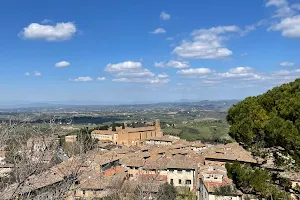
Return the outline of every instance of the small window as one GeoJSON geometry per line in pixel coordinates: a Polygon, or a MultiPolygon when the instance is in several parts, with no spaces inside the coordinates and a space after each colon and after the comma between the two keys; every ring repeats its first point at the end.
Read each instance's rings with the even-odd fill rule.
{"type": "Polygon", "coordinates": [[[191,170],[186,170],[186,173],[191,173],[191,170]]]}
{"type": "Polygon", "coordinates": [[[174,173],[174,170],[173,169],[169,169],[170,174],[171,173],[174,173]]]}
{"type": "Polygon", "coordinates": [[[185,184],[188,185],[192,184],[191,183],[191,180],[186,180],[185,184]]]}
{"type": "Polygon", "coordinates": [[[182,170],[177,170],[177,171],[180,175],[182,172],[182,170]]]}
{"type": "Polygon", "coordinates": [[[170,179],[170,184],[173,185],[174,185],[174,180],[172,179],[170,179]]]}
{"type": "Polygon", "coordinates": [[[85,190],[81,191],[83,192],[83,195],[85,195],[85,190]]]}
{"type": "Polygon", "coordinates": [[[182,184],[182,180],[180,179],[179,178],[178,184],[182,184]]]}

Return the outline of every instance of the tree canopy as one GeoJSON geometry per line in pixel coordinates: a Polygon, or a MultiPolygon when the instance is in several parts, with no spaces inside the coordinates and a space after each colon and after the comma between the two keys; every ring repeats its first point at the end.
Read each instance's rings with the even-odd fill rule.
{"type": "Polygon", "coordinates": [[[228,112],[227,119],[228,123],[231,125],[229,133],[236,141],[244,143],[246,145],[251,146],[260,141],[264,147],[280,146],[284,148],[286,153],[290,154],[295,159],[298,164],[300,164],[300,79],[296,79],[294,82],[288,83],[274,88],[261,95],[253,97],[249,97],[233,106],[232,106],[228,112]]]}
{"type": "Polygon", "coordinates": [[[258,168],[253,168],[249,165],[244,165],[237,162],[231,164],[226,162],[226,167],[228,174],[229,178],[231,178],[238,189],[240,189],[243,193],[250,194],[256,194],[262,197],[269,199],[275,199],[273,200],[282,199],[289,199],[289,194],[284,190],[289,191],[291,186],[289,180],[282,180],[285,182],[279,185],[275,184],[276,178],[273,178],[267,170],[258,168]]]}

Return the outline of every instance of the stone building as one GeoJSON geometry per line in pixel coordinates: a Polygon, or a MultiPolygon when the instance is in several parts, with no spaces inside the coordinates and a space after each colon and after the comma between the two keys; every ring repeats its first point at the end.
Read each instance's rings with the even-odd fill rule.
{"type": "Polygon", "coordinates": [[[160,121],[158,120],[156,120],[155,126],[151,126],[135,128],[128,128],[122,129],[119,131],[118,132],[118,140],[117,144],[121,144],[126,146],[130,146],[137,145],[137,146],[142,145],[146,142],[144,141],[151,138],[160,137],[164,136],[163,135],[160,125],[160,121]]]}
{"type": "Polygon", "coordinates": [[[106,130],[96,130],[92,132],[91,136],[100,140],[101,141],[110,141],[116,144],[118,144],[128,146],[133,146],[137,145],[137,146],[145,144],[147,139],[154,138],[159,138],[163,136],[162,130],[161,129],[159,120],[156,120],[155,126],[140,127],[136,128],[127,127],[124,129],[117,129],[116,131],[106,130]]]}

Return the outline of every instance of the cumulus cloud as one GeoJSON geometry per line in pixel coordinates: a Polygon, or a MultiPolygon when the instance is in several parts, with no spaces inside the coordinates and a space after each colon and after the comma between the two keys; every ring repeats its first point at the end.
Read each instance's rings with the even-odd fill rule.
{"type": "Polygon", "coordinates": [[[30,74],[31,73],[27,72],[26,71],[25,76],[30,76],[30,74]]]}
{"type": "Polygon", "coordinates": [[[58,68],[70,66],[70,63],[66,61],[60,61],[62,62],[57,62],[55,65],[55,67],[60,67],[58,68]]]}
{"type": "Polygon", "coordinates": [[[235,67],[237,68],[233,68],[229,69],[229,72],[235,74],[239,74],[252,72],[254,70],[250,67],[235,67]]]}
{"type": "Polygon", "coordinates": [[[287,4],[287,1],[285,0],[270,0],[266,2],[266,7],[273,6],[279,7],[283,6],[287,4]]]}
{"type": "Polygon", "coordinates": [[[289,17],[293,15],[295,13],[293,9],[289,6],[288,1],[284,0],[270,0],[266,2],[266,7],[275,6],[276,8],[275,14],[272,16],[275,18],[289,17]]]}
{"type": "Polygon", "coordinates": [[[138,83],[153,83],[157,82],[162,83],[168,83],[164,80],[162,80],[157,76],[156,78],[155,74],[148,69],[143,69],[142,64],[141,62],[137,62],[127,61],[122,63],[112,64],[111,63],[107,65],[105,70],[111,73],[111,74],[115,77],[111,80],[115,82],[138,83]]]}
{"type": "Polygon", "coordinates": [[[156,67],[167,67],[182,68],[186,68],[190,66],[189,64],[190,63],[186,61],[182,61],[170,60],[171,61],[164,63],[166,62],[155,62],[154,65],[156,67]]]}
{"type": "Polygon", "coordinates": [[[161,34],[166,33],[165,29],[161,28],[158,28],[153,31],[149,33],[156,34],[161,34]]]}
{"type": "Polygon", "coordinates": [[[289,17],[285,18],[281,20],[281,22],[270,27],[268,30],[277,31],[281,31],[282,36],[289,38],[300,38],[300,15],[295,15],[297,16],[289,17]]]}
{"type": "Polygon", "coordinates": [[[32,74],[35,76],[41,76],[42,75],[41,72],[36,71],[32,74]]]}
{"type": "Polygon", "coordinates": [[[102,81],[106,80],[106,77],[98,77],[97,79],[98,81],[102,81]]]}
{"type": "Polygon", "coordinates": [[[183,40],[179,46],[175,47],[173,53],[183,58],[198,59],[217,59],[226,57],[232,55],[232,51],[224,46],[223,41],[229,39],[223,34],[230,33],[234,33],[241,32],[240,28],[236,26],[219,26],[217,27],[213,27],[209,29],[202,29],[193,31],[191,34],[193,37],[193,41],[183,40]]]}
{"type": "Polygon", "coordinates": [[[160,17],[160,19],[165,20],[169,20],[171,17],[171,15],[165,12],[161,12],[160,17]]]}
{"type": "Polygon", "coordinates": [[[281,61],[280,66],[287,67],[295,66],[297,64],[293,62],[282,62],[281,61]]]}
{"type": "Polygon", "coordinates": [[[266,77],[260,75],[255,72],[253,68],[249,67],[235,67],[237,68],[232,68],[228,70],[228,72],[221,73],[217,73],[215,74],[215,78],[221,78],[238,79],[243,78],[243,80],[249,80],[262,79],[266,77]]]}
{"type": "Polygon", "coordinates": [[[165,67],[165,63],[163,62],[155,62],[154,65],[156,67],[165,67]]]}
{"type": "Polygon", "coordinates": [[[110,72],[116,72],[121,71],[132,70],[141,69],[142,65],[142,63],[141,62],[125,61],[126,62],[118,63],[114,64],[110,63],[106,66],[105,71],[110,72]]]}
{"type": "Polygon", "coordinates": [[[83,76],[85,77],[80,77],[73,79],[71,79],[72,81],[77,82],[89,82],[93,81],[93,78],[89,76],[83,76]]]}
{"type": "Polygon", "coordinates": [[[162,78],[168,78],[170,76],[168,74],[164,73],[160,74],[158,74],[157,77],[158,78],[164,79],[162,78]]]}
{"type": "Polygon", "coordinates": [[[68,23],[58,23],[54,26],[50,25],[45,25],[36,23],[32,23],[30,24],[22,30],[19,34],[19,36],[25,39],[39,40],[54,41],[60,41],[69,40],[73,37],[77,30],[75,24],[71,22],[66,22],[68,23]]]}
{"type": "Polygon", "coordinates": [[[186,75],[200,75],[207,74],[212,72],[212,70],[208,68],[195,68],[191,69],[184,69],[177,71],[177,74],[186,75]]]}
{"type": "Polygon", "coordinates": [[[43,19],[45,20],[41,21],[42,24],[48,24],[52,23],[52,20],[47,19],[43,19]]]}
{"type": "Polygon", "coordinates": [[[144,83],[159,84],[159,83],[164,84],[169,83],[170,81],[169,79],[165,79],[153,78],[146,78],[148,79],[142,78],[130,78],[122,77],[124,78],[120,78],[112,79],[112,81],[117,82],[134,83],[144,83]]]}
{"type": "Polygon", "coordinates": [[[114,75],[117,77],[154,77],[155,75],[154,73],[147,69],[142,69],[144,70],[130,71],[124,72],[120,72],[114,75]]]}

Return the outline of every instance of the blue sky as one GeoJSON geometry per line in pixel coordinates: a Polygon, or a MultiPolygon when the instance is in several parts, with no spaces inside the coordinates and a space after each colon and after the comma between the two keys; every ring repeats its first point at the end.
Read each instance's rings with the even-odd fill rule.
{"type": "Polygon", "coordinates": [[[136,0],[124,1],[63,1],[14,0],[0,2],[0,21],[1,25],[0,40],[0,88],[2,92],[0,102],[25,101],[37,102],[46,101],[73,101],[116,102],[173,101],[181,99],[201,100],[230,99],[240,99],[250,95],[257,95],[279,84],[291,81],[300,76],[300,1],[292,0],[261,0],[249,1],[231,0],[221,1],[217,0],[159,1],[140,1],[136,0]]]}

